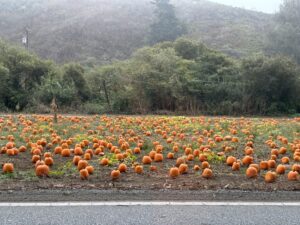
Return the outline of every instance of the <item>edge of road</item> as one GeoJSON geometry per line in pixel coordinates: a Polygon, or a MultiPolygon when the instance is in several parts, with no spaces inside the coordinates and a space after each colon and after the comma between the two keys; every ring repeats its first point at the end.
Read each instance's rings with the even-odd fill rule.
{"type": "Polygon", "coordinates": [[[16,190],[0,191],[0,202],[77,202],[109,202],[114,201],[118,202],[127,201],[155,201],[176,202],[215,201],[223,202],[224,201],[238,202],[242,201],[249,202],[300,202],[300,191],[271,191],[267,192],[263,191],[253,191],[231,190],[170,190],[166,189],[162,190],[122,190],[112,189],[106,190],[68,189],[56,190],[37,189],[33,190],[16,190]]]}

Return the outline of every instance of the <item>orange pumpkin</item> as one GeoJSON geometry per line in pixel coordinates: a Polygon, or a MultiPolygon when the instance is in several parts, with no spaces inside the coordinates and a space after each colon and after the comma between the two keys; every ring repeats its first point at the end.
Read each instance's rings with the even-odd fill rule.
{"type": "Polygon", "coordinates": [[[85,160],[79,160],[78,163],[77,167],[79,171],[86,168],[88,166],[88,162],[85,160]]]}
{"type": "Polygon", "coordinates": [[[121,163],[118,168],[118,170],[122,173],[126,172],[127,171],[127,167],[126,164],[122,163],[121,163]]]}
{"type": "Polygon", "coordinates": [[[111,171],[111,178],[114,180],[119,178],[120,176],[120,171],[118,170],[115,170],[111,171]]]}
{"type": "Polygon", "coordinates": [[[150,156],[143,156],[142,161],[143,164],[151,164],[152,160],[150,156]]]}
{"type": "Polygon", "coordinates": [[[212,170],[208,168],[206,168],[203,170],[202,177],[207,179],[212,178],[213,174],[212,170]]]}
{"type": "Polygon", "coordinates": [[[186,164],[181,164],[179,167],[179,172],[180,174],[184,174],[188,172],[188,165],[186,164]]]}
{"type": "Polygon", "coordinates": [[[269,166],[268,161],[261,161],[259,165],[260,169],[263,170],[268,170],[269,168],[269,166]]]}
{"type": "Polygon", "coordinates": [[[136,165],[134,169],[137,174],[142,174],[143,172],[143,166],[139,165],[137,165],[137,167],[136,165]]]}
{"type": "Polygon", "coordinates": [[[265,182],[270,183],[271,183],[275,182],[276,178],[276,173],[271,171],[268,171],[265,176],[265,182]]]}
{"type": "Polygon", "coordinates": [[[36,176],[42,177],[43,176],[48,176],[49,172],[49,167],[46,165],[38,165],[35,170],[36,176]]]}
{"type": "Polygon", "coordinates": [[[288,174],[288,180],[291,181],[295,181],[299,180],[299,176],[298,172],[294,171],[290,171],[288,174]]]}
{"type": "Polygon", "coordinates": [[[246,171],[246,176],[249,178],[256,178],[258,174],[258,172],[256,168],[254,167],[248,167],[246,171]]]}
{"type": "Polygon", "coordinates": [[[61,155],[64,157],[70,157],[71,156],[71,152],[70,149],[64,149],[61,151],[61,155]]]}
{"type": "Polygon", "coordinates": [[[4,163],[4,164],[2,169],[3,173],[13,173],[14,171],[14,167],[13,163],[4,163]]]}
{"type": "Polygon", "coordinates": [[[156,162],[162,162],[163,160],[163,155],[161,153],[157,153],[156,155],[155,153],[154,160],[156,162]]]}
{"type": "Polygon", "coordinates": [[[80,172],[80,177],[83,181],[84,180],[88,179],[89,175],[89,173],[87,169],[81,169],[80,172]]]}
{"type": "Polygon", "coordinates": [[[74,156],[73,159],[73,161],[72,161],[74,165],[76,165],[77,166],[79,161],[82,159],[80,156],[74,156]]]}
{"type": "Polygon", "coordinates": [[[232,170],[235,171],[241,170],[240,169],[240,163],[238,162],[234,162],[232,166],[232,170]]]}
{"type": "Polygon", "coordinates": [[[106,158],[102,158],[100,161],[100,165],[105,166],[107,166],[109,164],[109,160],[106,158]]]}
{"type": "Polygon", "coordinates": [[[45,160],[44,160],[46,165],[48,166],[52,166],[54,161],[53,162],[53,158],[51,157],[46,157],[45,160]]]}
{"type": "Polygon", "coordinates": [[[169,172],[169,176],[172,178],[175,178],[179,176],[179,169],[176,167],[172,167],[174,168],[170,168],[169,172]]]}
{"type": "Polygon", "coordinates": [[[284,165],[281,164],[277,166],[276,171],[277,174],[284,174],[285,173],[285,169],[286,169],[284,165]]]}
{"type": "Polygon", "coordinates": [[[229,156],[226,161],[226,162],[228,166],[232,166],[234,162],[238,161],[237,160],[235,157],[231,156],[229,156]]]}
{"type": "Polygon", "coordinates": [[[89,174],[93,174],[94,172],[94,167],[90,165],[88,165],[85,169],[87,170],[89,174]]]}

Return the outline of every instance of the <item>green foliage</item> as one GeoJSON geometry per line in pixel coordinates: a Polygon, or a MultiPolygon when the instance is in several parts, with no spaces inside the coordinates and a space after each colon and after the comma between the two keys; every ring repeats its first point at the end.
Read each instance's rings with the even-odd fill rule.
{"type": "Polygon", "coordinates": [[[243,61],[242,66],[242,70],[245,86],[244,105],[249,113],[274,113],[279,112],[292,113],[297,111],[297,107],[299,107],[299,70],[294,62],[286,58],[282,57],[268,58],[262,56],[251,58],[243,61]]]}
{"type": "Polygon", "coordinates": [[[78,64],[68,64],[64,66],[63,84],[69,86],[67,85],[72,85],[76,91],[76,96],[74,96],[74,99],[79,98],[80,101],[87,101],[90,95],[90,91],[84,78],[84,69],[78,64]]]}
{"type": "Polygon", "coordinates": [[[224,114],[228,115],[247,114],[273,114],[280,113],[291,114],[300,112],[299,96],[300,76],[298,65],[288,58],[257,56],[241,60],[237,60],[216,51],[210,49],[201,43],[181,38],[173,42],[165,42],[149,47],[145,47],[136,51],[130,59],[102,66],[95,67],[89,70],[76,63],[58,66],[50,62],[41,60],[35,56],[23,51],[0,42],[0,49],[4,49],[0,55],[0,106],[2,111],[13,110],[22,110],[46,113],[50,112],[50,103],[54,97],[61,112],[79,112],[92,114],[111,113],[125,114],[132,113],[144,114],[149,113],[197,114],[201,113],[217,115],[224,114]]]}
{"type": "Polygon", "coordinates": [[[0,53],[0,74],[2,82],[3,87],[2,100],[6,106],[12,110],[21,110],[25,108],[30,102],[39,85],[41,85],[42,79],[49,73],[51,69],[51,65],[49,62],[40,60],[39,58],[24,51],[24,50],[13,47],[8,46],[4,43],[0,41],[0,49],[2,50],[0,53]]]}

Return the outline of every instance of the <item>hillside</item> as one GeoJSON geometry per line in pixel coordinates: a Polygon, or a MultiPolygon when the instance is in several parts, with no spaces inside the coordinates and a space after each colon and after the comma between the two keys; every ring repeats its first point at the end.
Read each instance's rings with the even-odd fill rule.
{"type": "MultiPolygon", "coordinates": [[[[149,26],[153,18],[153,7],[149,0],[132,0],[128,1],[120,0],[42,0],[0,0],[0,37],[14,43],[20,43],[24,28],[28,27],[30,31],[30,48],[43,58],[49,58],[61,63],[75,60],[88,63],[103,63],[118,59],[127,59],[134,50],[147,44],[147,37],[149,26]]],[[[272,15],[226,6],[202,0],[173,0],[178,17],[187,24],[188,36],[196,40],[200,40],[210,47],[217,49],[235,56],[243,56],[249,53],[260,52],[263,48],[267,29],[270,23],[272,15]]]]}

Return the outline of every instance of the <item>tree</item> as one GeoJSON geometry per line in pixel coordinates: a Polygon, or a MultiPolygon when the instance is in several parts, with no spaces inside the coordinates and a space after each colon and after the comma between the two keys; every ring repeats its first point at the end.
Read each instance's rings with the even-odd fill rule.
{"type": "Polygon", "coordinates": [[[276,25],[273,31],[269,35],[271,43],[270,44],[271,51],[293,57],[300,64],[300,0],[285,0],[283,4],[281,5],[280,12],[276,15],[275,20],[276,25]]]}
{"type": "Polygon", "coordinates": [[[71,85],[73,84],[76,91],[77,92],[76,97],[78,97],[79,102],[81,101],[83,102],[88,100],[90,95],[90,91],[87,84],[85,79],[84,78],[84,69],[78,64],[73,63],[65,66],[64,71],[64,75],[63,77],[65,86],[66,85],[71,85]]]}
{"type": "Polygon", "coordinates": [[[155,13],[156,17],[155,21],[151,24],[150,28],[150,32],[149,39],[150,44],[155,44],[160,42],[169,41],[173,41],[175,40],[186,33],[186,27],[178,20],[176,16],[174,7],[171,5],[169,0],[156,0],[152,3],[155,5],[155,13]]]}
{"type": "Polygon", "coordinates": [[[5,107],[5,100],[9,94],[8,84],[9,76],[9,70],[2,65],[1,66],[1,61],[0,63],[0,110],[3,110],[5,107]]]}
{"type": "Polygon", "coordinates": [[[245,88],[243,101],[244,105],[244,110],[249,113],[253,114],[257,113],[262,114],[279,113],[277,112],[286,113],[295,113],[299,104],[299,82],[300,78],[299,73],[299,69],[294,62],[287,58],[279,57],[267,58],[263,56],[259,56],[243,60],[241,69],[244,81],[245,88]]]}

